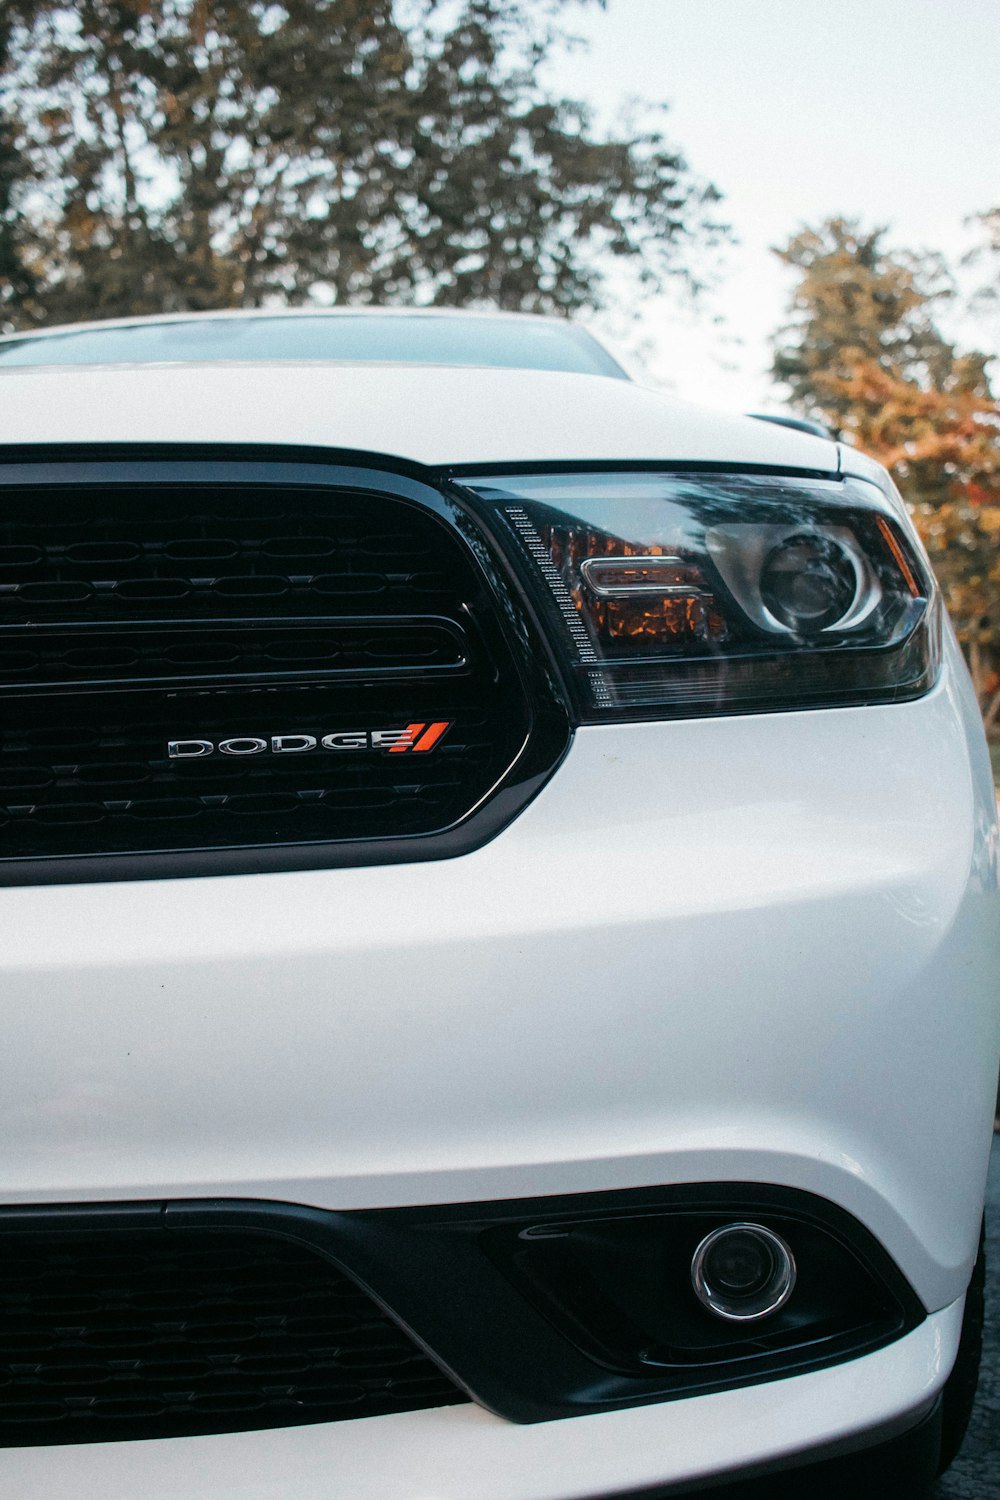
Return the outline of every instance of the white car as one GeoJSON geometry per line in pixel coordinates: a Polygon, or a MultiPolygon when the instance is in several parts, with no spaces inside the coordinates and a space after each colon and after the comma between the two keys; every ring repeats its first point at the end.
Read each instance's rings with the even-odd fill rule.
{"type": "Polygon", "coordinates": [[[680,1492],[797,1469],[793,1494],[910,1494],[958,1449],[975,1385],[982,1314],[981,1220],[996,1087],[998,922],[994,788],[975,701],[922,550],[886,472],[833,440],[751,418],[722,417],[638,388],[590,335],[561,321],[494,314],[363,312],[184,316],[81,326],[0,340],[0,994],[5,1038],[0,1066],[0,1494],[34,1500],[561,1500],[680,1492]]]}

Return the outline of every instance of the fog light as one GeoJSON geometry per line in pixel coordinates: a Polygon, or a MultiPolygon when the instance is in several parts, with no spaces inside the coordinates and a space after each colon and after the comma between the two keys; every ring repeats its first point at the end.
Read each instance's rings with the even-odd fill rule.
{"type": "Polygon", "coordinates": [[[714,1230],[699,1243],[692,1260],[691,1279],[697,1297],[707,1309],[720,1318],[735,1321],[752,1321],[767,1317],[785,1304],[794,1288],[796,1272],[792,1251],[780,1236],[763,1226],[746,1223],[733,1223],[714,1230]]]}

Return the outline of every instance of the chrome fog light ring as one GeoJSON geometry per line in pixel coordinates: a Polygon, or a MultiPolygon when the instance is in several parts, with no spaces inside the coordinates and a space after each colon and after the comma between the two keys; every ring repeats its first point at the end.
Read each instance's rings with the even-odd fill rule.
{"type": "Polygon", "coordinates": [[[720,1226],[704,1237],[697,1246],[691,1261],[691,1281],[696,1297],[710,1313],[725,1320],[742,1323],[759,1321],[773,1314],[786,1304],[793,1291],[797,1274],[794,1254],[780,1234],[760,1224],[740,1221],[720,1226]]]}

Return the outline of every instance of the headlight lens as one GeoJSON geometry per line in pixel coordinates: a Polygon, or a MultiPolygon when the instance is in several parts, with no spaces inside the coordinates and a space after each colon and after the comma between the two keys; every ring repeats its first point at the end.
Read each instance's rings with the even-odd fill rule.
{"type": "Polygon", "coordinates": [[[766,557],[761,568],[758,584],[761,600],[773,618],[792,632],[806,636],[814,636],[836,624],[842,625],[861,595],[863,582],[860,570],[850,548],[835,538],[808,534],[797,534],[778,543],[766,557]]]}
{"type": "Polygon", "coordinates": [[[880,702],[917,697],[932,684],[938,668],[938,614],[933,581],[910,539],[879,492],[862,480],[809,480],[779,477],[646,472],[488,476],[463,481],[498,518],[526,587],[537,601],[569,677],[581,718],[656,717],[880,702]]]}

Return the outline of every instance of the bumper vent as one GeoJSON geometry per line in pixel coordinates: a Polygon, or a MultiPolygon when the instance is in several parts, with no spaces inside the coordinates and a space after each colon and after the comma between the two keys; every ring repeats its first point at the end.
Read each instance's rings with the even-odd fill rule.
{"type": "Polygon", "coordinates": [[[333,1421],[458,1403],[468,1399],[358,1287],[317,1253],[276,1236],[253,1232],[187,1230],[173,1235],[154,1228],[98,1232],[27,1232],[5,1237],[0,1283],[0,1445],[21,1446],[194,1435],[333,1421]]]}
{"type": "MultiPolygon", "coordinates": [[[[0,881],[144,876],[408,859],[460,852],[496,832],[496,816],[456,838],[453,831],[497,789],[519,779],[537,717],[526,675],[486,570],[487,550],[436,492],[390,475],[353,475],[319,465],[131,465],[108,464],[106,482],[94,483],[94,465],[62,467],[64,482],[23,483],[25,464],[4,484],[0,514],[0,881]],[[392,736],[417,725],[448,724],[427,754],[392,748],[392,736]],[[202,743],[201,754],[170,756],[170,742],[202,743]]],[[[546,753],[550,770],[563,744],[546,753]]]]}

